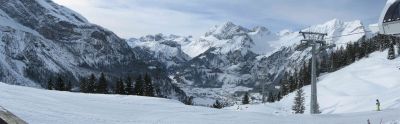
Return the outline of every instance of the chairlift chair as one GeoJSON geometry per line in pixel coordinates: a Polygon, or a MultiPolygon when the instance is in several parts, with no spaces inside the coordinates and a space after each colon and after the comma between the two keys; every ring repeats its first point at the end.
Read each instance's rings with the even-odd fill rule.
{"type": "Polygon", "coordinates": [[[380,32],[382,34],[398,36],[400,36],[400,0],[388,0],[388,1],[381,15],[378,23],[380,32]]]}

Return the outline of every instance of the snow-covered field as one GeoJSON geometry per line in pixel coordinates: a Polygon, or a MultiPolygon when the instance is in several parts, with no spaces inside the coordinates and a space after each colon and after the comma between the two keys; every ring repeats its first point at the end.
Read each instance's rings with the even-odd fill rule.
{"type": "Polygon", "coordinates": [[[5,84],[1,82],[0,87],[0,105],[1,105],[23,119],[32,124],[81,124],[85,123],[98,124],[242,124],[246,123],[261,124],[267,123],[282,124],[309,124],[311,123],[318,124],[322,123],[327,124],[365,124],[369,118],[373,123],[378,123],[382,118],[386,122],[400,120],[400,109],[385,110],[381,112],[368,112],[347,114],[311,115],[279,115],[269,114],[269,111],[260,111],[255,112],[249,111],[241,111],[225,109],[221,110],[203,107],[199,107],[187,106],[173,100],[132,96],[106,95],[101,95],[61,92],[55,91],[49,91],[5,84]]]}
{"type": "MultiPolygon", "coordinates": [[[[398,67],[400,63],[400,59],[390,61],[386,59],[386,52],[376,52],[369,57],[336,72],[322,76],[318,85],[319,91],[319,101],[323,114],[319,115],[292,115],[289,111],[293,101],[293,93],[286,97],[280,102],[271,104],[240,106],[238,111],[237,106],[226,108],[221,110],[204,107],[187,106],[177,101],[165,99],[131,96],[88,94],[53,91],[17,86],[0,83],[0,105],[32,124],[80,124],[84,123],[103,124],[242,124],[246,123],[259,124],[271,123],[277,124],[367,124],[368,118],[374,124],[380,124],[381,120],[384,124],[398,124],[400,119],[400,71],[398,67]],[[381,100],[383,111],[375,112],[375,101],[378,97],[381,100]]],[[[306,95],[309,91],[309,87],[305,87],[306,95]]]]}

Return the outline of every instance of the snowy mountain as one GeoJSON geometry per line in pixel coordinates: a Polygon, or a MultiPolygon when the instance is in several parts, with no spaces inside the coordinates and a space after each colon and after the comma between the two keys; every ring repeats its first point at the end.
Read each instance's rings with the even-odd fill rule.
{"type": "Polygon", "coordinates": [[[114,79],[126,76],[136,76],[142,73],[158,74],[156,85],[160,86],[163,95],[176,98],[184,96],[184,93],[171,83],[165,72],[161,66],[157,69],[155,64],[136,58],[134,52],[124,40],[120,38],[112,32],[97,25],[91,23],[78,14],[62,6],[56,4],[50,0],[7,0],[1,1],[0,12],[0,38],[3,40],[0,43],[0,80],[12,84],[38,87],[43,86],[51,78],[60,75],[76,84],[80,78],[88,76],[92,73],[97,75],[103,72],[111,78],[110,83],[114,79]]]}
{"type": "Polygon", "coordinates": [[[139,54],[139,59],[146,60],[153,60],[163,62],[167,67],[168,68],[172,68],[175,66],[181,65],[191,59],[187,54],[183,52],[182,47],[182,46],[187,44],[190,43],[191,38],[187,37],[183,37],[174,35],[169,35],[165,36],[162,34],[157,34],[155,35],[149,35],[142,37],[138,39],[132,38],[127,41],[130,46],[135,50],[138,56],[139,54]]]}
{"type": "MultiPolygon", "coordinates": [[[[216,26],[198,40],[195,40],[183,47],[194,51],[188,51],[182,50],[194,58],[184,64],[176,70],[176,74],[171,76],[180,87],[188,94],[194,96],[199,104],[207,105],[213,103],[212,99],[221,99],[230,103],[239,99],[243,93],[247,91],[256,92],[260,92],[260,73],[267,73],[266,77],[269,85],[267,89],[274,92],[277,83],[284,72],[287,71],[297,69],[310,58],[310,48],[303,51],[296,51],[296,47],[299,43],[302,37],[298,32],[292,32],[287,30],[276,33],[272,33],[265,28],[261,27],[257,27],[253,29],[248,29],[229,22],[220,26],[216,26]]],[[[327,39],[329,43],[336,43],[339,47],[347,44],[345,43],[357,41],[361,38],[366,35],[364,27],[360,21],[346,22],[335,19],[323,24],[312,26],[301,31],[314,31],[325,32],[329,35],[327,39]],[[336,37],[342,35],[355,34],[350,36],[336,37]]]]}
{"type": "Polygon", "coordinates": [[[248,29],[230,22],[223,23],[225,24],[215,26],[205,33],[205,35],[194,41],[186,45],[183,50],[192,57],[195,57],[205,52],[211,48],[219,48],[222,53],[227,53],[231,51],[235,51],[240,49],[244,52],[247,52],[247,50],[251,50],[256,53],[260,54],[264,54],[270,52],[275,49],[267,42],[272,41],[278,38],[275,34],[271,33],[267,28],[263,27],[256,27],[252,29],[248,29]]]}
{"type": "MultiPolygon", "coordinates": [[[[281,47],[279,49],[271,54],[262,55],[258,56],[257,68],[254,69],[261,68],[264,70],[266,70],[271,74],[280,74],[279,70],[292,70],[297,68],[295,67],[301,67],[301,64],[308,61],[311,57],[310,48],[302,51],[296,51],[296,47],[300,44],[300,40],[304,39],[298,32],[282,31],[286,33],[280,32],[280,37],[278,41],[273,41],[273,45],[281,47]]],[[[326,40],[328,44],[336,44],[336,48],[332,49],[334,50],[338,49],[347,45],[347,43],[356,42],[364,36],[372,35],[367,33],[363,24],[358,20],[350,22],[344,22],[338,19],[334,19],[323,24],[315,25],[300,31],[306,31],[323,32],[328,34],[326,40]]],[[[324,58],[325,51],[319,58],[324,58]]],[[[279,77],[278,75],[274,77],[279,77]]]]}

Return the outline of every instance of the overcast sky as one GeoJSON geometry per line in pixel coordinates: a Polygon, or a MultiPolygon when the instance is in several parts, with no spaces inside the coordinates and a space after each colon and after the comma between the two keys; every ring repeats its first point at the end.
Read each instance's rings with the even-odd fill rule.
{"type": "Polygon", "coordinates": [[[228,21],[250,28],[257,25],[264,26],[275,32],[285,29],[297,30],[309,26],[325,22],[335,18],[346,21],[357,20],[361,20],[366,24],[376,23],[387,0],[52,0],[58,3],[78,12],[84,16],[93,23],[100,25],[113,31],[123,38],[138,37],[149,34],[163,33],[168,34],[174,34],[187,36],[192,35],[196,37],[201,36],[213,26],[228,21]]]}

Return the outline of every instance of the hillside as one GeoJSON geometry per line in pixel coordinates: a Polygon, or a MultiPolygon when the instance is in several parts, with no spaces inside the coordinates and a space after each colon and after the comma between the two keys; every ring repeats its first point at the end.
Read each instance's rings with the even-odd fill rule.
{"type": "MultiPolygon", "coordinates": [[[[387,60],[387,51],[382,52],[375,52],[367,58],[358,61],[344,68],[332,73],[322,75],[319,79],[318,84],[318,100],[320,105],[320,109],[323,114],[334,114],[356,112],[364,112],[376,110],[375,100],[378,99],[381,101],[381,108],[386,111],[400,108],[400,97],[398,94],[400,91],[400,72],[399,68],[400,64],[400,58],[393,60],[387,60]]],[[[262,105],[250,105],[245,111],[257,112],[264,111],[268,111],[271,113],[287,115],[291,113],[291,107],[293,104],[295,93],[291,93],[283,98],[280,102],[273,103],[262,105]]],[[[306,113],[309,113],[309,102],[310,86],[306,86],[302,89],[306,92],[306,113]]],[[[237,106],[229,108],[235,110],[237,106]]]]}
{"type": "Polygon", "coordinates": [[[367,119],[370,119],[372,123],[377,123],[383,120],[384,124],[394,124],[399,123],[400,118],[398,115],[400,109],[385,109],[381,112],[373,112],[373,111],[357,113],[317,115],[281,115],[271,114],[270,111],[259,111],[264,109],[258,109],[258,111],[242,111],[223,109],[222,110],[202,107],[187,106],[177,101],[172,100],[146,97],[111,95],[87,94],[42,90],[38,89],[11,85],[0,83],[0,105],[7,109],[31,124],[52,124],[56,123],[69,124],[85,123],[108,124],[146,124],[150,123],[161,124],[205,124],[203,123],[212,124],[222,123],[237,124],[250,123],[257,124],[271,123],[282,124],[303,124],[307,123],[342,124],[362,124],[367,122],[367,119]]]}
{"type": "Polygon", "coordinates": [[[186,94],[171,82],[164,68],[160,65],[158,61],[148,61],[138,58],[138,53],[143,51],[133,51],[125,41],[112,32],[98,25],[89,22],[79,14],[63,6],[57,4],[49,0],[8,0],[1,1],[0,12],[0,50],[0,81],[12,84],[35,87],[47,87],[47,81],[60,77],[65,81],[70,81],[74,87],[79,87],[79,80],[93,74],[97,76],[104,72],[109,82],[110,90],[116,79],[130,77],[135,78],[139,75],[143,75],[147,73],[158,79],[154,81],[155,86],[159,88],[160,93],[159,96],[164,96],[169,98],[182,99],[186,94]]]}

